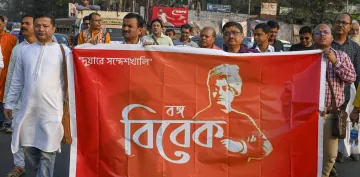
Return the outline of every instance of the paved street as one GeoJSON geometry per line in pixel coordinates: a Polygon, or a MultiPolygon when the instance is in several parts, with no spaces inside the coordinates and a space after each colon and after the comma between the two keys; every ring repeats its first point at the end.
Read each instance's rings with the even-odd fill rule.
{"type": "MultiPolygon", "coordinates": [[[[10,148],[11,137],[10,134],[7,134],[0,132],[0,177],[5,177],[6,175],[13,166],[13,160],[10,148]]],[[[56,161],[56,165],[54,177],[65,177],[68,175],[69,157],[69,150],[70,150],[69,146],[63,146],[62,149],[62,153],[58,155],[56,161]]],[[[359,177],[360,175],[360,162],[354,162],[350,160],[347,160],[346,162],[342,164],[338,164],[338,167],[339,177],[359,177]]],[[[34,177],[35,175],[33,171],[31,169],[27,169],[27,172],[26,177],[34,177]]]]}

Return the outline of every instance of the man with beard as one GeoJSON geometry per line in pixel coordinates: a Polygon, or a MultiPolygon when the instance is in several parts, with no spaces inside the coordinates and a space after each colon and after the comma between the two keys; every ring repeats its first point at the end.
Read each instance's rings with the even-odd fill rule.
{"type": "Polygon", "coordinates": [[[187,24],[185,24],[181,26],[181,38],[178,40],[174,40],[174,45],[177,46],[188,46],[197,48],[199,47],[198,44],[193,41],[192,41],[190,37],[192,28],[191,25],[187,24]]]}
{"type": "Polygon", "coordinates": [[[5,81],[7,73],[11,53],[16,44],[18,39],[13,35],[7,32],[6,32],[5,28],[7,23],[6,22],[4,17],[0,15],[0,44],[1,50],[3,57],[3,64],[0,70],[1,70],[0,79],[0,130],[3,130],[11,127],[7,122],[5,117],[3,113],[3,98],[5,85],[5,81]]]}
{"type": "Polygon", "coordinates": [[[96,44],[104,44],[104,43],[108,44],[111,42],[109,33],[101,29],[101,24],[102,20],[100,14],[96,13],[92,13],[89,15],[90,25],[90,29],[85,30],[80,32],[78,42],[79,46],[81,44],[87,43],[96,44]]]}
{"type": "Polygon", "coordinates": [[[64,132],[62,123],[63,109],[65,95],[64,66],[67,63],[63,60],[70,56],[71,51],[65,46],[53,42],[52,36],[56,29],[54,16],[46,15],[38,15],[34,17],[34,30],[36,38],[38,42],[24,46],[19,49],[18,55],[6,100],[4,114],[9,120],[13,119],[13,111],[18,105],[19,96],[23,93],[22,102],[18,113],[13,122],[13,132],[11,148],[13,153],[18,152],[20,146],[22,146],[26,159],[33,166],[36,171],[36,177],[52,177],[53,175],[56,153],[60,148],[64,132]]]}
{"type": "MultiPolygon", "coordinates": [[[[351,29],[351,25],[352,19],[351,15],[347,13],[342,13],[337,16],[333,25],[333,27],[334,39],[331,45],[332,49],[339,50],[344,52],[349,56],[352,63],[357,74],[357,77],[355,83],[355,87],[357,87],[357,85],[360,79],[360,49],[359,45],[350,39],[348,35],[351,29]]],[[[344,150],[344,140],[339,140],[339,149],[338,156],[336,160],[336,161],[340,163],[344,162],[343,152],[344,150]]],[[[350,99],[350,87],[351,86],[347,85],[344,90],[345,94],[345,101],[343,105],[339,108],[345,110],[350,99]]],[[[359,155],[357,154],[352,154],[351,156],[352,160],[357,161],[359,160],[359,155]]]]}
{"type": "Polygon", "coordinates": [[[311,27],[307,26],[303,26],[300,30],[299,32],[300,36],[300,42],[299,44],[295,44],[290,47],[290,51],[297,51],[310,50],[314,50],[315,48],[314,44],[313,43],[312,35],[312,31],[311,27]]]}
{"type": "Polygon", "coordinates": [[[351,29],[350,34],[350,36],[351,40],[352,40],[358,44],[360,44],[359,28],[359,24],[357,20],[353,20],[351,29]]]}
{"type": "MultiPolygon", "coordinates": [[[[25,15],[27,16],[24,16],[21,22],[21,33],[24,37],[24,41],[14,47],[14,48],[11,55],[10,62],[6,79],[5,90],[4,99],[6,100],[7,95],[8,93],[12,78],[17,58],[18,56],[19,58],[19,52],[20,50],[23,46],[31,44],[37,41],[36,37],[35,39],[33,24],[34,17],[29,15],[25,15]]],[[[8,177],[19,177],[25,173],[25,166],[24,155],[23,151],[21,147],[20,146],[18,152],[13,154],[15,167],[13,169],[8,175],[8,177]]],[[[13,117],[16,117],[20,107],[21,101],[21,96],[17,104],[13,111],[13,117]]],[[[6,132],[12,132],[12,129],[10,127],[6,129],[6,132]]]]}
{"type": "Polygon", "coordinates": [[[280,25],[275,21],[271,21],[271,20],[267,22],[267,25],[270,26],[271,30],[269,41],[270,45],[272,45],[274,48],[276,53],[277,52],[284,51],[284,47],[283,43],[279,40],[276,39],[278,34],[279,28],[280,30],[280,25]]]}
{"type": "Polygon", "coordinates": [[[142,42],[140,38],[141,33],[143,29],[144,24],[144,20],[143,19],[140,15],[133,13],[128,13],[123,19],[122,33],[125,40],[123,43],[124,44],[135,44],[142,45],[142,42]]]}
{"type": "Polygon", "coordinates": [[[201,30],[200,34],[200,38],[199,45],[201,48],[207,48],[212,49],[223,50],[214,44],[216,37],[216,32],[214,28],[210,27],[205,27],[201,30]]]}

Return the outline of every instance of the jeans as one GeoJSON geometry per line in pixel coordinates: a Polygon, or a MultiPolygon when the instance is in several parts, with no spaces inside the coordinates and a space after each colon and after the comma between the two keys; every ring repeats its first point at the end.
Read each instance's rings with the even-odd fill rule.
{"type": "Polygon", "coordinates": [[[55,161],[56,156],[56,152],[44,152],[37,148],[33,147],[23,147],[23,149],[25,156],[26,162],[30,163],[31,166],[35,169],[36,173],[36,177],[51,177],[53,176],[55,161]]]}
{"type": "Polygon", "coordinates": [[[8,122],[8,120],[6,118],[4,114],[4,105],[1,101],[0,103],[0,123],[8,122]]]}

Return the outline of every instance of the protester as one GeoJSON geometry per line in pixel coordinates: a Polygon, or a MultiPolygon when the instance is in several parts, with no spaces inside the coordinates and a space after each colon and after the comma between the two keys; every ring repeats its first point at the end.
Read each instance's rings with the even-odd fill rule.
{"type": "Polygon", "coordinates": [[[310,50],[314,50],[315,48],[315,46],[313,42],[312,35],[312,31],[311,27],[307,26],[303,26],[300,30],[299,32],[300,38],[300,43],[296,44],[295,44],[291,46],[289,51],[297,51],[310,50]]]}
{"type": "Polygon", "coordinates": [[[110,34],[105,31],[102,29],[101,28],[101,24],[102,20],[100,14],[96,13],[92,13],[89,15],[90,25],[90,29],[84,30],[80,32],[78,40],[78,44],[90,43],[93,44],[101,44],[105,43],[108,44],[111,42],[110,38],[110,34]]]}
{"type": "Polygon", "coordinates": [[[91,5],[89,4],[89,0],[81,0],[81,3],[75,8],[79,11],[84,10],[99,10],[101,9],[100,6],[96,5],[91,5]]]}
{"type": "Polygon", "coordinates": [[[123,19],[122,33],[124,38],[124,44],[135,44],[142,45],[142,41],[141,41],[140,37],[142,30],[143,25],[144,27],[144,22],[143,18],[139,15],[134,13],[128,13],[123,19]]]}
{"type": "Polygon", "coordinates": [[[66,46],[63,51],[61,45],[52,41],[52,36],[55,31],[55,19],[49,15],[38,15],[34,17],[34,30],[36,38],[39,42],[23,46],[19,50],[18,55],[13,75],[7,96],[4,113],[9,120],[13,119],[13,111],[17,107],[19,98],[22,92],[22,101],[19,112],[15,118],[14,126],[14,133],[11,146],[13,154],[19,151],[19,146],[22,146],[26,159],[34,168],[36,172],[36,177],[52,177],[53,175],[56,153],[61,147],[61,141],[63,137],[63,130],[62,121],[64,98],[64,83],[63,58],[70,57],[70,51],[66,46]]]}
{"type": "MultiPolygon", "coordinates": [[[[345,51],[344,52],[349,56],[357,74],[357,78],[355,83],[355,87],[357,87],[357,85],[360,79],[360,48],[358,44],[353,41],[349,39],[349,33],[351,29],[351,25],[352,19],[350,14],[346,13],[342,13],[337,16],[333,25],[334,40],[333,41],[331,45],[335,50],[345,51]]],[[[339,140],[339,152],[336,161],[340,163],[344,162],[344,158],[343,154],[345,145],[344,144],[344,140],[339,140]]],[[[348,85],[346,86],[345,87],[345,99],[344,103],[340,108],[340,109],[345,110],[348,103],[350,99],[350,86],[348,85]]],[[[352,160],[357,161],[359,160],[359,155],[351,155],[352,160]]]]}
{"type": "MultiPolygon", "coordinates": [[[[85,16],[83,19],[82,25],[81,27],[81,31],[88,30],[90,27],[90,23],[89,16],[85,16]]],[[[76,35],[74,40],[73,45],[74,47],[79,44],[78,43],[80,33],[76,35]]]]}
{"type": "Polygon", "coordinates": [[[16,36],[10,34],[10,33],[6,32],[5,28],[7,23],[6,22],[4,16],[0,16],[0,41],[1,51],[3,58],[3,62],[0,63],[1,72],[0,79],[0,130],[5,130],[3,129],[11,128],[11,121],[7,121],[3,113],[3,100],[5,84],[6,75],[7,75],[8,66],[10,59],[11,53],[18,40],[16,36]]]}
{"type": "Polygon", "coordinates": [[[284,51],[284,47],[283,43],[279,40],[276,39],[277,37],[278,32],[280,28],[279,24],[275,21],[274,21],[271,20],[267,22],[267,25],[269,25],[271,29],[271,31],[269,40],[270,46],[271,44],[274,48],[276,53],[277,52],[284,51]]]}
{"type": "Polygon", "coordinates": [[[199,47],[197,43],[192,41],[191,42],[190,36],[190,32],[192,29],[192,28],[189,24],[185,24],[181,26],[181,38],[178,40],[174,40],[174,45],[177,46],[186,46],[195,47],[195,48],[199,47]]]}
{"type": "Polygon", "coordinates": [[[360,41],[359,30],[359,24],[357,20],[353,20],[351,29],[350,34],[350,38],[359,45],[360,45],[360,41]]]}
{"type": "Polygon", "coordinates": [[[216,33],[215,29],[211,27],[204,27],[200,32],[200,37],[199,46],[202,48],[206,48],[213,49],[222,50],[222,49],[215,45],[216,33]]]}
{"type": "MultiPolygon", "coordinates": [[[[331,46],[333,36],[332,35],[331,30],[329,26],[325,24],[321,24],[316,27],[314,31],[314,41],[317,48],[324,50],[324,56],[327,60],[327,75],[333,88],[336,102],[336,106],[339,107],[343,104],[345,100],[344,95],[344,85],[353,83],[356,79],[356,74],[353,66],[349,57],[345,52],[333,49],[331,46]]],[[[338,139],[332,136],[332,120],[333,114],[327,111],[331,109],[331,92],[329,87],[327,83],[326,87],[325,98],[326,113],[324,121],[323,146],[323,164],[322,177],[329,177],[331,171],[335,162],[337,154],[338,144],[338,139]]]]}
{"type": "Polygon", "coordinates": [[[227,52],[236,53],[259,53],[259,51],[255,49],[249,49],[246,45],[242,44],[242,42],[244,37],[243,28],[240,23],[234,22],[228,22],[223,26],[222,30],[224,41],[225,43],[223,47],[223,50],[227,52]]]}
{"type": "Polygon", "coordinates": [[[143,24],[141,29],[141,33],[139,37],[141,38],[147,35],[147,25],[145,20],[143,20],[142,24],[143,24]]]}
{"type": "MultiPolygon", "coordinates": [[[[6,80],[4,99],[5,100],[8,95],[9,87],[10,87],[13,74],[15,66],[17,59],[20,55],[20,50],[22,47],[36,42],[37,40],[34,34],[34,27],[33,25],[34,17],[29,15],[27,15],[22,18],[21,25],[21,32],[24,37],[24,41],[17,45],[13,48],[8,69],[6,80]]],[[[25,173],[25,164],[24,153],[22,147],[19,147],[19,150],[15,153],[13,154],[15,167],[12,170],[8,175],[8,177],[19,177],[25,173]]],[[[19,103],[13,108],[12,114],[13,118],[16,118],[21,104],[21,97],[15,102],[19,103]]],[[[12,132],[12,128],[7,128],[6,132],[12,132]]],[[[12,136],[16,136],[14,133],[12,136]]]]}
{"type": "Polygon", "coordinates": [[[163,30],[164,26],[162,21],[161,20],[157,18],[157,19],[152,20],[151,25],[152,30],[152,34],[148,35],[143,38],[144,45],[157,45],[172,46],[174,45],[172,39],[169,37],[163,34],[163,30]]]}
{"type": "Polygon", "coordinates": [[[275,52],[275,51],[274,47],[269,44],[269,39],[271,31],[270,27],[266,24],[265,23],[261,23],[255,26],[254,36],[254,40],[255,40],[257,45],[254,47],[252,48],[262,52],[260,53],[269,52],[275,52]]]}
{"type": "Polygon", "coordinates": [[[167,29],[165,32],[165,34],[173,40],[173,41],[177,39],[176,38],[175,34],[176,34],[174,29],[167,29]]]}

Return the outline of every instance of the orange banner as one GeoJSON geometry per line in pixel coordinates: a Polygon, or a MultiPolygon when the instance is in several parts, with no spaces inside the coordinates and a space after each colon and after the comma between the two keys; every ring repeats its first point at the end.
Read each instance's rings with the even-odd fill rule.
{"type": "Polygon", "coordinates": [[[204,49],[150,46],[145,48],[135,45],[82,45],[73,50],[74,58],[75,91],[76,125],[76,140],[73,146],[71,175],[78,177],[105,177],[109,176],[134,177],[158,177],[162,176],[181,177],[293,177],[316,177],[321,171],[321,153],[321,133],[318,110],[323,106],[323,93],[320,89],[325,87],[321,77],[324,72],[320,51],[267,54],[232,54],[221,51],[204,49]]]}

